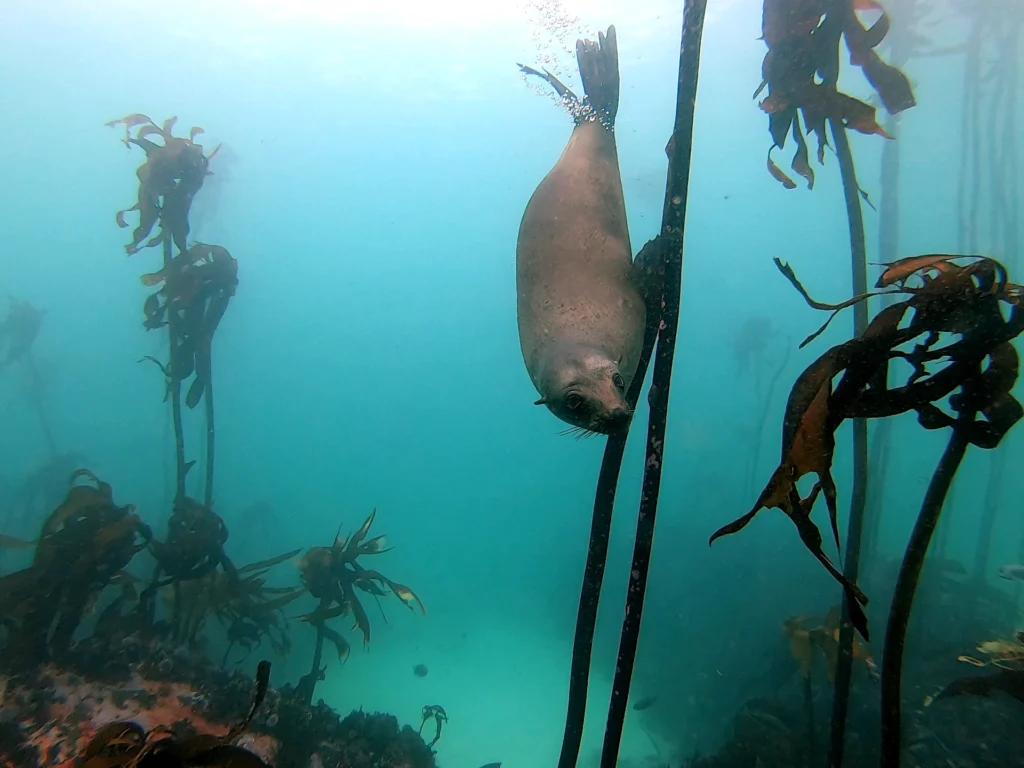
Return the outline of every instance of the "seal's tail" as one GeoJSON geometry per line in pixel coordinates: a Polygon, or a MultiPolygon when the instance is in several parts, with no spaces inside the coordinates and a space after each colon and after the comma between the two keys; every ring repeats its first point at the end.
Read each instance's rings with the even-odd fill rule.
{"type": "Polygon", "coordinates": [[[616,30],[614,26],[610,26],[606,34],[599,32],[597,42],[586,40],[578,40],[576,46],[578,64],[587,104],[609,125],[613,125],[617,112],[619,97],[619,79],[616,30]]]}

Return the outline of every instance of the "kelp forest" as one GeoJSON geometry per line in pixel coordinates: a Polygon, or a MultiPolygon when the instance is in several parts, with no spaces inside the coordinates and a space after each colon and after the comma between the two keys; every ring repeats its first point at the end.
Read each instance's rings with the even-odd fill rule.
{"type": "MultiPolygon", "coordinates": [[[[434,766],[434,752],[421,734],[388,713],[353,712],[343,719],[315,697],[316,684],[348,661],[352,643],[368,648],[372,632],[367,600],[382,605],[390,598],[425,614],[425,607],[413,590],[376,570],[377,558],[390,551],[386,537],[373,531],[376,509],[353,531],[326,532],[320,545],[241,565],[231,561],[229,528],[215,509],[215,335],[240,286],[238,262],[225,246],[190,241],[189,215],[192,202],[216,167],[217,148],[209,152],[197,141],[204,129],[192,127],[187,138],[174,135],[176,117],[160,123],[135,113],[106,125],[124,131],[122,142],[145,157],[137,169],[137,202],[116,214],[116,226],[129,229],[131,214],[139,220],[124,251],[140,264],[142,329],[166,337],[166,356],[141,358],[160,377],[162,398],[152,406],[170,409],[175,470],[165,530],[156,529],[75,453],[57,453],[41,397],[32,398],[52,458],[11,495],[14,521],[43,520],[33,540],[2,536],[3,548],[31,551],[30,565],[0,577],[2,696],[0,700],[0,763],[7,766],[64,765],[89,768],[309,766],[312,760],[331,766],[434,766]],[[308,672],[298,682],[271,686],[271,662],[253,659],[261,653],[289,656],[295,632],[308,632],[316,641],[308,672]],[[202,409],[201,434],[185,434],[185,410],[202,409]],[[297,564],[298,584],[282,584],[276,569],[290,560],[297,564]]],[[[5,366],[26,365],[32,392],[39,392],[31,351],[45,312],[15,299],[1,328],[5,366]]]]}
{"type": "MultiPolygon", "coordinates": [[[[754,529],[772,515],[782,522],[791,556],[810,562],[830,591],[825,610],[807,589],[806,610],[778,616],[774,636],[744,638],[750,645],[780,649],[768,683],[751,684],[714,739],[679,738],[704,750],[653,755],[643,768],[1007,768],[1024,764],[1024,541],[1017,502],[1007,490],[1024,409],[1018,398],[1024,318],[1024,261],[1020,256],[1018,125],[1024,0],[762,0],[762,65],[740,97],[764,143],[753,169],[777,199],[798,207],[830,190],[842,201],[843,248],[758,252],[782,296],[777,316],[741,311],[724,356],[755,404],[728,479],[751,496],[742,509],[701,511],[712,558],[758,537],[754,529]],[[957,154],[932,160],[955,179],[954,207],[930,213],[956,224],[956,242],[934,252],[909,250],[907,180],[922,157],[914,153],[919,114],[942,92],[943,130],[957,154]],[[909,454],[923,489],[908,508],[909,454]],[[840,274],[848,290],[833,296],[825,274],[840,274]],[[792,338],[781,316],[797,317],[806,330],[792,338]],[[941,71],[943,89],[921,81],[941,71]],[[1005,558],[1008,529],[1016,560],[1005,558]]],[[[45,457],[29,472],[0,481],[0,768],[434,768],[461,715],[427,699],[411,724],[388,712],[337,712],[323,700],[324,682],[342,680],[394,611],[421,627],[428,611],[416,591],[432,578],[402,561],[417,537],[390,540],[388,506],[346,509],[348,475],[338,472],[337,529],[300,525],[303,547],[277,552],[282,521],[268,501],[252,503],[237,518],[225,513],[224,431],[231,428],[233,337],[223,331],[248,301],[245,247],[195,240],[205,230],[189,216],[230,150],[206,146],[204,128],[136,112],[94,127],[126,157],[107,227],[127,240],[110,258],[129,259],[138,312],[117,320],[135,332],[138,347],[117,350],[152,382],[146,407],[165,419],[165,491],[157,506],[134,499],[110,470],[61,440],[35,344],[51,323],[44,308],[12,295],[0,317],[0,376],[9,379],[45,457]],[[242,557],[253,540],[273,543],[269,558],[242,557]]],[[[664,126],[668,167],[660,229],[630,264],[645,269],[635,377],[612,374],[623,429],[605,431],[580,579],[563,588],[579,599],[573,640],[558,648],[567,686],[558,768],[639,768],[634,758],[620,758],[626,730],[661,697],[632,693],[662,480],[678,459],[668,405],[677,340],[691,333],[681,312],[684,250],[694,131],[705,19],[717,0],[684,0],[674,124],[664,126]],[[643,455],[633,547],[597,760],[588,761],[583,745],[601,594],[612,535],[612,515],[631,428],[643,455]],[[650,368],[647,424],[631,426],[650,368]]],[[[595,121],[611,136],[616,106],[593,107],[587,86],[615,84],[606,53],[617,45],[614,26],[577,46],[582,98],[547,70],[518,65],[574,106],[574,129],[595,121]]],[[[491,569],[513,572],[537,604],[557,590],[527,580],[542,569],[527,550],[491,569]]],[[[478,542],[455,541],[432,559],[441,570],[478,542]]],[[[519,648],[503,663],[520,673],[535,661],[519,648]]],[[[563,398],[569,412],[585,405],[572,379],[563,398]]],[[[766,603],[779,583],[769,571],[756,588],[766,603]]],[[[518,508],[502,529],[531,528],[518,508]]],[[[685,584],[674,599],[683,615],[692,584],[685,584]]],[[[515,699],[505,691],[485,690],[478,699],[515,699]]],[[[662,518],[691,503],[661,502],[662,518]]],[[[568,431],[582,438],[599,432],[578,424],[568,431]]],[[[499,602],[480,585],[479,603],[499,602]]],[[[535,738],[510,721],[516,739],[535,738]]]]}
{"type": "MultiPolygon", "coordinates": [[[[832,303],[821,301],[798,278],[799,265],[774,258],[778,271],[805,304],[830,316],[798,345],[813,348],[819,335],[848,309],[853,323],[849,340],[823,351],[793,382],[782,421],[782,460],[748,513],[714,532],[711,541],[741,532],[762,509],[779,509],[793,522],[801,543],[838,584],[837,602],[827,614],[780,617],[780,632],[792,661],[787,683],[745,702],[728,727],[718,755],[691,757],[690,766],[979,766],[1019,765],[1020,703],[1024,703],[1024,636],[1019,623],[1019,591],[993,586],[993,575],[1013,580],[1019,567],[993,559],[992,546],[1001,512],[1015,508],[1000,496],[1009,456],[1001,446],[1024,412],[1013,391],[1020,374],[1016,341],[1024,328],[1022,289],[1010,276],[1019,271],[1016,127],[1020,36],[1024,12],[1016,3],[931,3],[914,0],[814,2],[764,0],[763,31],[767,51],[756,95],[769,123],[768,173],[787,190],[816,187],[807,136],[814,135],[818,165],[835,154],[849,222],[852,298],[832,303]],[[899,118],[918,103],[908,71],[927,58],[963,71],[957,199],[957,253],[906,255],[901,246],[901,148],[908,139],[899,118]],[[883,551],[880,530],[894,510],[888,490],[901,481],[891,468],[897,437],[891,426],[900,414],[913,414],[919,428],[942,435],[945,442],[902,553],[883,551]],[[883,142],[877,187],[863,182],[877,173],[854,160],[849,133],[877,136],[883,142]],[[967,564],[953,558],[949,518],[965,518],[977,529],[977,549],[967,564]],[[964,458],[978,451],[988,466],[986,483],[957,475],[964,458]],[[851,457],[849,488],[832,477],[837,452],[851,457]],[[941,39],[930,32],[955,16],[963,17],[955,39],[941,39]],[[864,101],[845,94],[843,87],[858,77],[875,93],[864,101]],[[866,241],[866,216],[876,218],[877,243],[866,241]],[[816,506],[827,513],[826,533],[811,517],[816,506]],[[794,153],[786,170],[776,161],[788,147],[794,153]],[[870,269],[882,269],[871,285],[870,269]],[[809,474],[814,484],[797,486],[809,474]]],[[[763,404],[789,359],[769,321],[751,317],[733,342],[740,371],[756,364],[769,383],[763,404]]]]}

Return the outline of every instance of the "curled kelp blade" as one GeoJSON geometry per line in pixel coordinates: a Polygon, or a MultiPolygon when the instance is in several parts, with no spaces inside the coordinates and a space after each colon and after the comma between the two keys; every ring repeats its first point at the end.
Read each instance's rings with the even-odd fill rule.
{"type": "Polygon", "coordinates": [[[345,615],[348,611],[348,606],[342,602],[332,607],[318,608],[314,611],[310,613],[296,616],[295,620],[301,621],[316,625],[331,619],[345,615]]]}
{"type": "Polygon", "coordinates": [[[371,513],[361,526],[349,539],[344,548],[345,553],[348,554],[357,548],[367,535],[375,519],[377,510],[374,508],[371,513]]]}
{"type": "Polygon", "coordinates": [[[789,190],[797,188],[797,184],[787,175],[783,172],[773,160],[771,156],[771,151],[777,146],[773,144],[768,152],[766,164],[767,169],[770,175],[784,186],[784,188],[789,190]]]}
{"type": "Polygon", "coordinates": [[[324,638],[331,642],[335,647],[337,651],[339,660],[344,664],[350,656],[351,649],[350,645],[344,637],[335,630],[321,623],[316,625],[318,630],[323,633],[324,638]]]}
{"type": "Polygon", "coordinates": [[[301,552],[301,548],[299,548],[275,557],[241,566],[238,570],[238,574],[244,574],[252,571],[263,570],[284,562],[292,558],[301,552]]]}
{"type": "Polygon", "coordinates": [[[358,547],[359,555],[373,555],[391,551],[394,547],[388,547],[385,534],[370,539],[358,547]]]}
{"type": "Polygon", "coordinates": [[[783,275],[796,289],[804,299],[808,305],[815,309],[822,310],[831,310],[831,314],[826,322],[815,332],[806,338],[798,346],[802,348],[818,337],[827,329],[834,318],[844,309],[859,303],[869,298],[892,292],[870,292],[859,295],[837,304],[829,304],[818,301],[811,297],[799,280],[791,267],[776,256],[773,260],[776,266],[783,275]]]}
{"type": "Polygon", "coordinates": [[[116,721],[101,727],[87,745],[82,755],[87,762],[90,758],[107,757],[114,757],[120,755],[130,755],[140,750],[145,740],[145,730],[136,723],[128,721],[116,721]]]}

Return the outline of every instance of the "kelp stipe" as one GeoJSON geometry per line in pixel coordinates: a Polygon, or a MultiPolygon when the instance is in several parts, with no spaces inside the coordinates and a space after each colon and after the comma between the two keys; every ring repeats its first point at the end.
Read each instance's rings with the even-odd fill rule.
{"type": "MultiPolygon", "coordinates": [[[[773,143],[768,152],[768,172],[790,190],[798,185],[771,160],[772,149],[783,149],[790,134],[797,148],[790,167],[813,189],[815,177],[802,124],[817,137],[817,160],[823,165],[828,131],[832,134],[840,167],[850,233],[853,293],[858,296],[867,293],[867,259],[861,198],[871,204],[858,182],[847,130],[891,138],[875,119],[875,108],[840,91],[840,46],[844,39],[852,62],[860,68],[889,114],[897,114],[917,104],[908,79],[898,68],[883,61],[875,51],[889,30],[889,17],[877,2],[870,5],[882,15],[869,30],[858,19],[855,0],[832,0],[810,5],[784,0],[764,0],[762,24],[763,38],[769,49],[762,63],[762,82],[754,97],[767,87],[768,95],[759,105],[769,116],[769,130],[773,143]]],[[[850,517],[847,525],[846,554],[842,564],[846,583],[855,584],[859,575],[862,535],[868,490],[868,437],[866,420],[856,419],[853,425],[853,482],[850,517]]],[[[834,768],[842,765],[852,663],[853,622],[860,607],[849,603],[850,590],[845,588],[840,627],[839,661],[834,695],[828,764],[834,768]]],[[[854,334],[860,336],[868,325],[867,305],[857,304],[854,311],[854,334]]]]}
{"type": "MultiPolygon", "coordinates": [[[[692,130],[706,0],[687,0],[684,6],[675,125],[666,151],[670,160],[661,233],[637,256],[659,264],[664,273],[660,303],[650,300],[643,350],[627,399],[632,408],[637,403],[650,360],[657,343],[657,354],[649,398],[650,410],[644,479],[626,607],[601,759],[602,768],[616,766],[639,633],[661,480],[670,383],[678,319],[682,269],[682,251],[692,143],[692,130]]],[[[594,632],[606,560],[614,501],[628,432],[608,437],[597,485],[590,539],[575,632],[566,723],[558,768],[575,768],[578,759],[582,737],[594,632]]]]}

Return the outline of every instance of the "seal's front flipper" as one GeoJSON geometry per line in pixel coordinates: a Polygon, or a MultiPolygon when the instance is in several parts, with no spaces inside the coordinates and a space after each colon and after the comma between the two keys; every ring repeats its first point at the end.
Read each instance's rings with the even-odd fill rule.
{"type": "Polygon", "coordinates": [[[534,75],[539,77],[546,81],[556,92],[558,96],[566,102],[572,104],[579,104],[579,98],[567,87],[553,75],[545,69],[541,71],[525,65],[518,64],[522,72],[528,75],[534,75]]]}
{"type": "Polygon", "coordinates": [[[681,237],[679,232],[672,230],[660,234],[645,245],[634,259],[631,270],[631,278],[635,286],[640,292],[644,299],[647,311],[647,325],[656,329],[660,325],[663,290],[667,266],[670,260],[680,257],[681,237]]]}
{"type": "Polygon", "coordinates": [[[586,40],[578,40],[576,46],[577,59],[582,83],[586,98],[586,103],[608,127],[613,126],[617,112],[620,86],[617,51],[617,40],[615,26],[609,26],[607,34],[599,33],[597,42],[586,40]]]}

